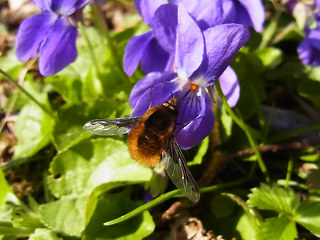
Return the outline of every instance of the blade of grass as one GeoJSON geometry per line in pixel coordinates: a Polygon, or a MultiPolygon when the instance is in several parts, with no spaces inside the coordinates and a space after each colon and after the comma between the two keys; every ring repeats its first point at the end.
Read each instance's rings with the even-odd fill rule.
{"type": "MultiPolygon", "coordinates": [[[[104,223],[105,226],[109,226],[117,224],[127,220],[136,216],[140,214],[144,211],[156,206],[167,200],[171,199],[172,198],[181,197],[185,196],[177,189],[166,193],[151,201],[135,209],[130,212],[110,221],[104,223]]],[[[211,192],[221,189],[241,184],[247,181],[248,181],[252,174],[248,174],[246,177],[232,182],[224,183],[202,188],[199,189],[200,193],[211,192]]],[[[250,172],[254,171],[253,167],[250,172]]]]}
{"type": "Polygon", "coordinates": [[[104,223],[105,226],[109,226],[117,224],[127,220],[136,216],[140,214],[144,211],[155,206],[160,204],[165,201],[171,198],[181,196],[179,193],[181,192],[177,189],[166,193],[151,201],[135,209],[128,213],[121,216],[120,217],[110,221],[104,223]]]}

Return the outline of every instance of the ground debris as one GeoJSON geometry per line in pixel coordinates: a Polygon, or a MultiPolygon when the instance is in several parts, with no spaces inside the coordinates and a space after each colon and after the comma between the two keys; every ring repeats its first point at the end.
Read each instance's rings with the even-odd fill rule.
{"type": "Polygon", "coordinates": [[[220,236],[216,237],[215,239],[213,232],[211,231],[206,232],[201,221],[198,219],[194,217],[190,218],[181,218],[177,219],[172,229],[171,230],[169,240],[222,240],[224,239],[220,236]]]}

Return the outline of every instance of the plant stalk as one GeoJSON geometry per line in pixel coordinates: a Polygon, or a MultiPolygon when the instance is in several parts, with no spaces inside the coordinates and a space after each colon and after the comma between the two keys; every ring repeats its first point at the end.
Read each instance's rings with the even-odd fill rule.
{"type": "Polygon", "coordinates": [[[250,145],[256,155],[257,161],[262,173],[264,174],[267,183],[270,183],[270,178],[265,164],[258,150],[258,147],[256,141],[250,131],[248,127],[243,120],[236,115],[230,107],[222,91],[219,81],[216,81],[215,85],[218,92],[219,96],[222,101],[223,105],[228,113],[238,126],[243,130],[246,135],[250,145]]]}

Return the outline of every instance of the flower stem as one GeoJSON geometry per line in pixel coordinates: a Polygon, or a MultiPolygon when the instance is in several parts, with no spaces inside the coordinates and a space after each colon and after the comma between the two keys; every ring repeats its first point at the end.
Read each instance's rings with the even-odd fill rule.
{"type": "Polygon", "coordinates": [[[231,117],[239,127],[243,130],[246,135],[250,145],[254,152],[256,156],[258,164],[260,168],[266,179],[266,182],[270,183],[270,178],[265,164],[258,150],[258,147],[256,141],[250,131],[248,127],[243,120],[236,115],[233,111],[228,104],[226,99],[222,91],[219,81],[216,81],[215,85],[219,95],[226,110],[231,117]]]}
{"type": "Polygon", "coordinates": [[[283,187],[288,188],[289,186],[289,181],[290,183],[291,175],[293,170],[294,160],[293,156],[290,156],[287,169],[286,177],[285,182],[285,186],[283,187]]]}
{"type": "Polygon", "coordinates": [[[85,40],[87,44],[92,61],[95,67],[98,74],[99,76],[100,74],[100,72],[97,60],[96,59],[92,44],[91,43],[90,39],[83,24],[81,23],[79,23],[79,26],[81,33],[85,40]]]}
{"type": "Polygon", "coordinates": [[[39,102],[28,92],[20,85],[9,75],[4,71],[1,69],[0,68],[0,73],[4,75],[7,80],[8,80],[12,83],[22,92],[31,100],[37,105],[46,113],[51,117],[54,119],[56,119],[56,118],[53,112],[44,105],[39,102]]]}

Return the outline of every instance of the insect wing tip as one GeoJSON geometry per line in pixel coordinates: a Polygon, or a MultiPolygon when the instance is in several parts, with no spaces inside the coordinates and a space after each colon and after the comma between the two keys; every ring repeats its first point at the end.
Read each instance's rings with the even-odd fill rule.
{"type": "Polygon", "coordinates": [[[200,198],[200,193],[197,191],[193,191],[190,195],[186,195],[186,197],[190,200],[195,203],[199,202],[200,198]]]}

